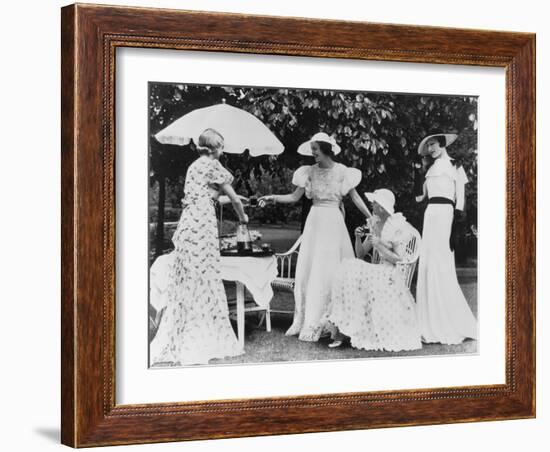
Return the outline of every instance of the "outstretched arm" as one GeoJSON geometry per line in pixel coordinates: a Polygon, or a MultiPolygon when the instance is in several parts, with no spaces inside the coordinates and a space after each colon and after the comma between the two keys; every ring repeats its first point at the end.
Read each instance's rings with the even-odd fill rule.
{"type": "Polygon", "coordinates": [[[281,195],[269,195],[263,196],[258,199],[258,203],[260,207],[264,207],[268,202],[272,202],[282,204],[291,204],[299,201],[302,197],[305,191],[305,189],[301,187],[297,187],[295,191],[289,194],[281,195]]]}
{"type": "MultiPolygon", "coordinates": [[[[226,195],[222,195],[218,197],[218,203],[221,205],[225,205],[230,203],[233,201],[226,195]]],[[[244,196],[240,195],[237,195],[243,205],[247,205],[249,201],[249,199],[244,196]]]]}
{"type": "Polygon", "coordinates": [[[365,217],[370,218],[372,215],[361,197],[357,192],[355,188],[354,188],[349,191],[349,194],[353,202],[356,206],[365,216],[365,217]]]}

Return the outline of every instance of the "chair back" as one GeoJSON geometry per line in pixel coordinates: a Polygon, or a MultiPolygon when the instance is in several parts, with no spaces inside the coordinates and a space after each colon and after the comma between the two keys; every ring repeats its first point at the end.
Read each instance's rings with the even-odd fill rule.
{"type": "Polygon", "coordinates": [[[302,236],[300,236],[293,245],[287,252],[283,253],[279,253],[275,254],[277,261],[279,274],[278,275],[279,278],[292,278],[295,276],[292,274],[293,266],[293,258],[298,255],[300,245],[302,240],[302,236]]]}
{"type": "Polygon", "coordinates": [[[397,268],[401,271],[405,282],[408,288],[410,288],[420,252],[421,236],[419,232],[413,226],[409,224],[411,236],[405,248],[405,252],[402,260],[396,264],[397,268]]]}

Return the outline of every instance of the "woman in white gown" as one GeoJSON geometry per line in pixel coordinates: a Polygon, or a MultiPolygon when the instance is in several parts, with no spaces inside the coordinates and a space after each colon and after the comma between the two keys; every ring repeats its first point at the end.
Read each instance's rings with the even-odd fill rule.
{"type": "Polygon", "coordinates": [[[355,248],[358,259],[349,259],[342,262],[333,281],[330,306],[324,318],[330,324],[337,328],[337,333],[333,335],[333,341],[328,347],[339,347],[348,337],[352,346],[358,349],[396,351],[421,349],[422,345],[416,317],[414,300],[401,272],[395,264],[403,259],[407,244],[411,237],[411,227],[402,214],[394,212],[395,197],[389,189],[380,189],[372,193],[366,193],[367,197],[373,204],[373,216],[370,221],[370,233],[362,241],[362,227],[357,228],[355,248]],[[377,250],[381,262],[373,264],[362,260],[371,249],[377,250]]]}
{"type": "Polygon", "coordinates": [[[454,254],[450,247],[451,231],[455,209],[462,211],[464,207],[464,187],[467,182],[467,177],[462,167],[457,168],[445,149],[458,137],[454,134],[434,134],[423,139],[419,146],[418,153],[424,156],[429,156],[434,160],[427,172],[422,195],[416,198],[418,202],[428,197],[428,204],[424,217],[416,296],[418,319],[424,341],[430,343],[457,344],[468,338],[477,338],[477,322],[469,306],[459,285],[456,273],[454,254]]]}
{"type": "Polygon", "coordinates": [[[361,180],[361,172],[354,168],[349,168],[342,164],[333,161],[333,157],[340,152],[340,147],[325,133],[320,132],[301,145],[297,152],[303,155],[312,155],[316,161],[315,165],[300,167],[295,171],[292,182],[297,188],[293,193],[284,195],[271,195],[260,197],[260,207],[267,202],[284,203],[295,203],[305,194],[312,202],[312,207],[309,213],[304,227],[296,269],[294,294],[295,302],[295,311],[292,325],[285,334],[290,335],[298,335],[299,339],[305,341],[317,341],[323,332],[322,316],[328,306],[330,299],[330,291],[335,269],[343,259],[354,257],[351,241],[345,225],[342,207],[342,199],[348,194],[360,211],[367,217],[372,216],[355,188],[361,180]]]}

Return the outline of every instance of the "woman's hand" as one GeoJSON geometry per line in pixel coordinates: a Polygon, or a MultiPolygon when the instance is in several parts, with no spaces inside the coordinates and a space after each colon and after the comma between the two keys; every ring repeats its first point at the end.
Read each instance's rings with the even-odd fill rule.
{"type": "Polygon", "coordinates": [[[366,235],[365,234],[364,226],[360,226],[356,228],[354,232],[356,238],[361,238],[366,235]]]}
{"type": "Polygon", "coordinates": [[[249,218],[247,214],[245,212],[243,218],[240,219],[240,223],[247,224],[248,224],[249,220],[249,218]]]}
{"type": "Polygon", "coordinates": [[[237,196],[240,200],[243,205],[243,206],[247,206],[251,203],[250,202],[249,198],[246,197],[241,195],[237,195],[237,196]]]}
{"type": "Polygon", "coordinates": [[[262,208],[266,206],[269,203],[274,201],[274,195],[266,195],[258,198],[258,206],[262,208]]]}

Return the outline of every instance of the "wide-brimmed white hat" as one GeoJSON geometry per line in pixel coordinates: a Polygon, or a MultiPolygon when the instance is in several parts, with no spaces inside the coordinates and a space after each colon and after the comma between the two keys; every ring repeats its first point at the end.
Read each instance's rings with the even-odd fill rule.
{"type": "Polygon", "coordinates": [[[395,196],[391,190],[383,188],[384,189],[378,189],[373,192],[366,192],[365,195],[370,202],[375,202],[383,208],[390,214],[394,213],[395,200],[395,196]]]}
{"type": "Polygon", "coordinates": [[[458,135],[456,134],[437,133],[428,136],[423,139],[420,143],[418,147],[418,153],[422,156],[428,155],[428,151],[426,145],[427,141],[433,138],[443,136],[446,142],[445,147],[450,145],[457,139],[458,135]]]}
{"type": "Polygon", "coordinates": [[[297,152],[302,155],[312,156],[311,145],[312,142],[325,142],[330,144],[332,148],[332,152],[336,155],[340,153],[341,149],[334,139],[334,138],[323,132],[319,132],[312,136],[311,139],[305,142],[300,145],[297,152]]]}

